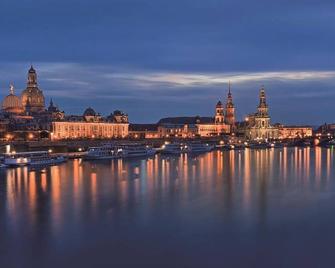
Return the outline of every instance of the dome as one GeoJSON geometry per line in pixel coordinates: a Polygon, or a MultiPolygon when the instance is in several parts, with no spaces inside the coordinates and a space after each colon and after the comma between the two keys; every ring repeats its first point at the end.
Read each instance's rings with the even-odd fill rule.
{"type": "Polygon", "coordinates": [[[15,95],[14,94],[14,89],[12,85],[11,84],[10,94],[4,98],[4,99],[2,103],[2,109],[8,112],[17,113],[23,112],[22,111],[22,106],[20,98],[15,95]]]}
{"type": "Polygon", "coordinates": [[[93,108],[90,107],[86,109],[83,115],[84,116],[96,116],[96,113],[93,108]]]}
{"type": "Polygon", "coordinates": [[[14,95],[10,95],[6,96],[2,104],[2,108],[4,109],[15,108],[21,108],[21,103],[20,98],[14,95]]]}
{"type": "Polygon", "coordinates": [[[31,66],[28,72],[27,88],[22,92],[21,97],[21,101],[23,106],[26,110],[27,111],[35,113],[36,112],[43,112],[45,109],[45,101],[44,96],[42,90],[39,89],[37,82],[37,75],[35,69],[31,66]]]}
{"type": "Polygon", "coordinates": [[[37,88],[28,88],[24,90],[23,91],[21,95],[22,104],[25,106],[29,106],[39,108],[43,110],[44,108],[44,102],[45,104],[44,96],[42,92],[42,91],[37,88]]]}

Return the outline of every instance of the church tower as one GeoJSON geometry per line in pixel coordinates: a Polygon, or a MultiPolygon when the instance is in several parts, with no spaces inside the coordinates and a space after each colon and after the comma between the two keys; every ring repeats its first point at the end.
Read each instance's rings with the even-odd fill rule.
{"type": "Polygon", "coordinates": [[[223,124],[224,122],[224,109],[222,104],[219,100],[216,106],[215,113],[215,124],[223,124]]]}
{"type": "Polygon", "coordinates": [[[260,90],[259,97],[259,104],[257,108],[258,112],[258,116],[268,116],[268,106],[266,102],[266,98],[264,86],[262,86],[260,90]]]}
{"type": "Polygon", "coordinates": [[[257,107],[257,112],[255,118],[256,126],[259,128],[269,128],[270,126],[270,117],[268,111],[268,106],[266,102],[266,98],[264,86],[262,86],[259,93],[259,104],[257,107]]]}
{"type": "Polygon", "coordinates": [[[33,66],[31,66],[28,72],[27,84],[27,88],[22,92],[21,97],[22,105],[24,108],[26,112],[33,113],[37,113],[44,112],[45,110],[45,101],[43,93],[38,87],[37,80],[37,74],[33,66]]]}
{"type": "Polygon", "coordinates": [[[225,117],[226,123],[230,125],[234,125],[235,123],[235,108],[233,102],[233,100],[231,92],[231,85],[229,80],[229,85],[227,98],[226,109],[226,113],[225,117]]]}

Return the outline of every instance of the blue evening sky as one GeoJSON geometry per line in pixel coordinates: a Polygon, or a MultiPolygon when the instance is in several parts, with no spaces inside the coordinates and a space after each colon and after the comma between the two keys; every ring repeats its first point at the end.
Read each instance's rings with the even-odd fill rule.
{"type": "Polygon", "coordinates": [[[334,122],[335,106],[335,59],[334,55],[335,41],[335,1],[325,0],[314,1],[304,0],[253,0],[100,0],[0,0],[0,82],[1,98],[8,93],[9,83],[13,82],[18,94],[25,86],[26,74],[31,61],[38,72],[40,85],[48,102],[51,97],[66,113],[81,114],[88,105],[100,113],[107,114],[116,109],[121,109],[129,114],[131,122],[157,122],[161,117],[183,115],[211,115],[218,99],[225,100],[228,81],[232,81],[232,90],[238,119],[242,119],[246,114],[254,111],[258,100],[258,90],[261,85],[265,86],[273,122],[281,122],[289,124],[320,124],[326,122],[334,122]]]}

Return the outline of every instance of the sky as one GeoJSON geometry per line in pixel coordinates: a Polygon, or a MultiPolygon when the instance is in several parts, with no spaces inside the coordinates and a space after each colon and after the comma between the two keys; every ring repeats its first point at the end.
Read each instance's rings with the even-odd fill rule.
{"type": "Polygon", "coordinates": [[[92,0],[0,0],[0,98],[8,94],[9,84],[13,83],[18,95],[25,87],[27,71],[32,63],[38,73],[39,85],[43,91],[48,103],[51,97],[57,105],[68,114],[81,114],[89,105],[105,116],[118,108],[129,114],[130,121],[134,123],[154,123],[163,117],[172,116],[213,115],[216,102],[220,99],[225,102],[229,80],[231,83],[237,118],[241,120],[249,113],[255,112],[258,101],[259,87],[265,86],[273,123],[318,125],[327,122],[335,122],[335,58],[334,54],[335,42],[335,1],[283,0],[277,1],[259,0],[92,0]]]}

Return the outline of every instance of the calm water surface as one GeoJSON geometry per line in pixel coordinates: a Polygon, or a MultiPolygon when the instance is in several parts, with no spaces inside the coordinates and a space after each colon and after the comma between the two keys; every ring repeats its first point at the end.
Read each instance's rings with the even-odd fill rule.
{"type": "Polygon", "coordinates": [[[90,162],[74,160],[59,166],[50,167],[43,170],[31,170],[27,168],[0,170],[0,267],[197,267],[334,267],[335,225],[335,190],[334,151],[330,149],[312,148],[286,148],[284,149],[254,150],[223,152],[216,151],[202,155],[173,157],[157,156],[151,159],[120,160],[100,162],[90,162]]]}

